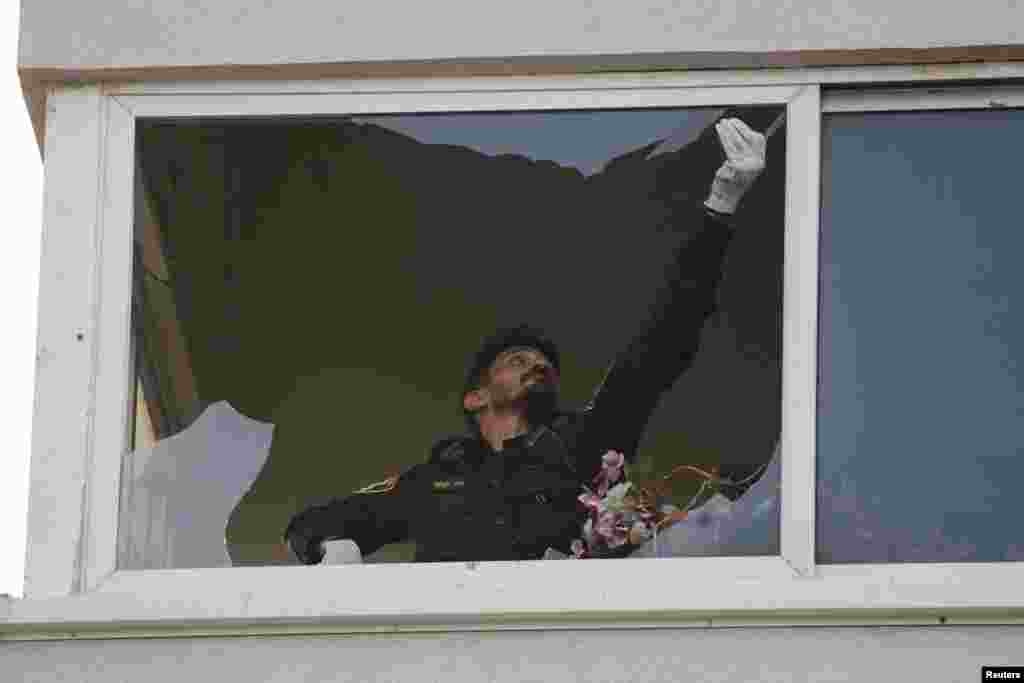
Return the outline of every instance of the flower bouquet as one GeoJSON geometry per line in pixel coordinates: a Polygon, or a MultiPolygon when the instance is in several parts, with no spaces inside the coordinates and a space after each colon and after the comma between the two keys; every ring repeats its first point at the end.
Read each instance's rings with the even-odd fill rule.
{"type": "Polygon", "coordinates": [[[691,504],[702,494],[707,485],[718,480],[716,475],[689,465],[678,466],[658,481],[643,486],[624,480],[625,459],[621,452],[610,450],[602,456],[601,469],[578,499],[588,515],[582,529],[582,538],[573,541],[571,547],[573,557],[580,559],[625,557],[638,545],[654,537],[660,529],[686,518],[687,511],[672,504],[667,498],[668,482],[680,472],[690,471],[699,475],[704,479],[703,485],[691,504]]]}

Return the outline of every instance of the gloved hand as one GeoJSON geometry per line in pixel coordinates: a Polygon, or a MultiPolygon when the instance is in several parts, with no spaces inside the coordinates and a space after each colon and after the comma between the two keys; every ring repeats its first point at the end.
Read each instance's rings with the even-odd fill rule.
{"type": "Polygon", "coordinates": [[[741,199],[764,169],[766,153],[766,136],[752,129],[738,118],[728,118],[716,123],[715,128],[727,158],[724,164],[718,169],[712,182],[710,193],[704,205],[716,212],[730,214],[734,213],[741,199]]]}

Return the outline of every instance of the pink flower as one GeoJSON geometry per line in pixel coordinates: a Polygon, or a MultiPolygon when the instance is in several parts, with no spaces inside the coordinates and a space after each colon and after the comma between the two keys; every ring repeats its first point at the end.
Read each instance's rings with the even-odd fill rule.
{"type": "Polygon", "coordinates": [[[602,466],[609,468],[621,468],[624,463],[624,456],[621,452],[609,450],[602,457],[602,466]]]}
{"type": "Polygon", "coordinates": [[[622,477],[624,465],[624,457],[622,453],[615,451],[609,450],[602,457],[602,462],[600,471],[594,477],[593,482],[597,495],[603,497],[606,495],[610,486],[620,481],[622,477]]]}
{"type": "Polygon", "coordinates": [[[593,493],[585,493],[578,496],[579,501],[587,510],[596,511],[600,508],[601,502],[601,497],[593,493]]]}
{"type": "Polygon", "coordinates": [[[608,482],[613,484],[619,481],[621,478],[624,465],[624,456],[621,452],[610,450],[602,456],[602,470],[604,477],[608,482]]]}

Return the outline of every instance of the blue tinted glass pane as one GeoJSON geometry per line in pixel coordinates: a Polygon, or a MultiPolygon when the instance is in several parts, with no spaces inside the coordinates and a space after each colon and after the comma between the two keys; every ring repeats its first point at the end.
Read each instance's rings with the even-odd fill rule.
{"type": "Polygon", "coordinates": [[[1024,477],[1024,281],[1019,264],[1024,250],[1020,161],[1024,156],[1024,110],[837,114],[824,121],[818,424],[817,554],[820,562],[998,561],[1024,559],[1024,535],[1019,524],[1024,509],[1018,489],[1024,477]]]}

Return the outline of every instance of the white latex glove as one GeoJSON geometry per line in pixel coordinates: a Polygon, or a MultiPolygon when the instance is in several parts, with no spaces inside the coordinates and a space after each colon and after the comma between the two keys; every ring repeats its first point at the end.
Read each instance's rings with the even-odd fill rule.
{"type": "Polygon", "coordinates": [[[764,169],[766,156],[766,136],[752,129],[738,118],[720,120],[715,127],[727,159],[716,173],[705,206],[717,212],[728,214],[734,213],[741,199],[764,169]]]}
{"type": "Polygon", "coordinates": [[[325,556],[320,564],[327,565],[354,564],[362,564],[362,558],[361,552],[358,546],[354,541],[347,539],[327,541],[323,545],[325,556]]]}

